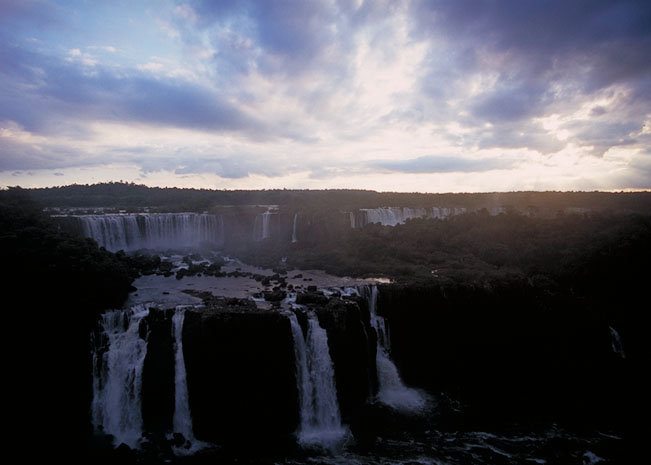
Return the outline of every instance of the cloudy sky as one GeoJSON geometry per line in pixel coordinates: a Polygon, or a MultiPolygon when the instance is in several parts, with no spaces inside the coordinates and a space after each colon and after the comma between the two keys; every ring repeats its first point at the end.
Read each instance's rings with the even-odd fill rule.
{"type": "Polygon", "coordinates": [[[26,187],[123,180],[150,185],[228,189],[297,188],[359,188],[389,191],[627,190],[651,188],[651,2],[586,0],[157,0],[0,0],[0,186],[19,185],[26,187]]]}

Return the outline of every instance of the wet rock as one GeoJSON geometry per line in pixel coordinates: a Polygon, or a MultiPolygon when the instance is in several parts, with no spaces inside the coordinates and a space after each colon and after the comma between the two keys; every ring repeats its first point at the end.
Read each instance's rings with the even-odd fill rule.
{"type": "Polygon", "coordinates": [[[296,303],[300,305],[325,305],[329,302],[329,298],[321,293],[312,291],[313,292],[306,292],[298,294],[296,298],[296,303]]]}
{"type": "Polygon", "coordinates": [[[216,442],[243,440],[252,436],[276,439],[291,435],[295,431],[298,420],[297,388],[296,384],[293,340],[289,320],[279,312],[257,309],[255,302],[244,299],[213,298],[204,309],[187,310],[185,318],[183,338],[190,406],[193,416],[195,434],[198,439],[216,442]]]}
{"type": "Polygon", "coordinates": [[[174,352],[174,342],[172,332],[172,317],[174,313],[174,309],[164,309],[151,308],[149,314],[140,325],[146,325],[147,339],[147,353],[143,364],[142,385],[142,404],[143,426],[147,431],[161,434],[171,428],[174,409],[174,376],[175,371],[174,352]]]}
{"type": "Polygon", "coordinates": [[[286,298],[287,294],[286,292],[279,289],[274,288],[274,290],[270,291],[264,291],[263,294],[265,300],[271,302],[279,302],[286,298]]]}
{"type": "Polygon", "coordinates": [[[173,263],[172,263],[168,261],[161,261],[158,266],[159,270],[163,272],[166,272],[171,271],[173,267],[173,263]]]}

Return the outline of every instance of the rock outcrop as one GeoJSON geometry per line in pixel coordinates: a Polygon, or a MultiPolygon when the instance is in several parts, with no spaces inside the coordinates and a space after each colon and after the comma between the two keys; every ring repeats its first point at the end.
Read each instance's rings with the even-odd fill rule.
{"type": "Polygon", "coordinates": [[[292,434],[297,426],[298,411],[293,342],[288,319],[279,312],[258,310],[252,301],[233,299],[215,299],[205,308],[187,311],[183,331],[184,351],[187,375],[187,382],[195,434],[198,439],[219,443],[225,440],[243,440],[253,436],[259,439],[275,439],[292,434]]]}

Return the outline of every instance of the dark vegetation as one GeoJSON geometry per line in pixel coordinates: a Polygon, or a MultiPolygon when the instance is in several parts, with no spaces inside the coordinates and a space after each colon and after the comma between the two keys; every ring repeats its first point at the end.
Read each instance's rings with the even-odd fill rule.
{"type": "Polygon", "coordinates": [[[614,288],[632,267],[644,273],[642,265],[651,252],[651,217],[642,215],[563,215],[550,219],[529,217],[515,213],[490,216],[484,212],[462,214],[447,220],[427,219],[413,219],[391,228],[370,224],[361,229],[350,229],[313,243],[306,239],[295,244],[281,243],[259,243],[242,248],[237,252],[251,261],[270,266],[287,256],[287,264],[300,269],[323,269],[334,274],[364,277],[385,276],[405,282],[452,284],[458,282],[479,284],[493,281],[528,280],[543,287],[572,289],[587,288],[595,277],[601,282],[611,282],[614,288]]]}
{"type": "Polygon", "coordinates": [[[614,194],[599,192],[532,192],[444,194],[402,193],[384,193],[362,190],[289,190],[285,189],[269,190],[221,190],[148,187],[131,183],[115,182],[91,185],[79,185],[34,189],[30,189],[31,196],[46,207],[107,208],[134,211],[150,206],[153,211],[202,211],[225,205],[282,205],[296,207],[308,207],[312,209],[338,209],[369,208],[385,206],[424,207],[432,206],[477,208],[499,206],[535,213],[545,210],[555,212],[566,207],[580,207],[598,211],[651,213],[651,195],[643,192],[614,194]]]}
{"type": "Polygon", "coordinates": [[[19,189],[11,189],[7,191],[0,191],[0,252],[5,269],[7,283],[15,295],[21,293],[31,301],[55,303],[60,300],[72,311],[81,311],[80,316],[92,318],[95,313],[110,307],[119,307],[132,288],[130,284],[135,276],[127,261],[98,247],[94,240],[62,233],[42,211],[43,207],[30,198],[28,194],[19,189]]]}
{"type": "Polygon", "coordinates": [[[9,387],[8,408],[13,425],[12,430],[26,454],[40,454],[45,452],[52,457],[62,448],[67,449],[66,455],[83,453],[75,439],[83,436],[86,431],[89,400],[90,328],[98,314],[107,308],[120,307],[132,288],[131,283],[137,272],[126,260],[98,247],[95,241],[62,233],[42,212],[42,207],[21,189],[14,188],[0,192],[0,256],[2,263],[3,310],[5,315],[3,343],[9,387]],[[37,436],[43,439],[38,447],[28,443],[37,436]]]}

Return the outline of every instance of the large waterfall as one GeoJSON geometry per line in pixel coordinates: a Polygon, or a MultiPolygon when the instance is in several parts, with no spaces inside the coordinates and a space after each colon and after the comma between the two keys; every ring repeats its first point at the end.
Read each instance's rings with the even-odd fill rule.
{"type": "Polygon", "coordinates": [[[147,350],[147,342],[140,336],[139,329],[141,320],[148,315],[149,311],[145,306],[139,305],[129,310],[118,310],[105,313],[100,323],[101,331],[95,339],[95,350],[93,356],[93,399],[91,407],[92,420],[95,427],[114,437],[116,446],[123,443],[133,448],[138,446],[142,435],[141,391],[143,365],[147,350]]]}
{"type": "Polygon", "coordinates": [[[300,426],[298,432],[298,439],[300,444],[306,446],[313,446],[330,447],[336,445],[346,434],[347,430],[342,427],[335,384],[333,363],[330,357],[326,331],[321,327],[315,314],[311,312],[308,315],[307,335],[304,334],[295,314],[288,311],[293,336],[296,364],[296,372],[300,411],[300,426]]]}
{"type": "Polygon", "coordinates": [[[377,398],[382,403],[398,410],[417,411],[423,408],[426,402],[422,394],[414,389],[405,386],[390,355],[390,341],[389,332],[384,318],[376,314],[378,290],[376,285],[361,287],[362,294],[368,299],[371,318],[371,323],[377,332],[377,347],[376,360],[379,388],[377,398]]]}
{"type": "Polygon", "coordinates": [[[129,251],[143,248],[158,249],[198,247],[203,245],[218,246],[223,243],[224,233],[223,217],[211,214],[185,213],[165,213],[161,214],[124,214],[84,215],[78,216],[84,235],[97,241],[100,246],[112,251],[124,250],[129,251]]]}

